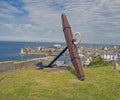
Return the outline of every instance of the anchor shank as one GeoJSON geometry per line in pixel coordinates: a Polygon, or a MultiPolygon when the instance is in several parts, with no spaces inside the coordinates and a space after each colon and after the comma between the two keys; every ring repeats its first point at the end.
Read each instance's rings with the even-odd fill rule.
{"type": "Polygon", "coordinates": [[[69,48],[66,46],[54,59],[48,64],[48,67],[52,67],[52,65],[63,53],[69,48]]]}

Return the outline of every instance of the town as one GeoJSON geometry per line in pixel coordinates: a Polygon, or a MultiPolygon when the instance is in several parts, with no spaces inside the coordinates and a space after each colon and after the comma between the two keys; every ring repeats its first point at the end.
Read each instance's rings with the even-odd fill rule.
{"type": "MultiPolygon", "coordinates": [[[[114,45],[110,46],[107,46],[98,45],[94,46],[79,46],[78,49],[79,56],[81,60],[82,64],[82,65],[87,66],[91,65],[89,64],[94,60],[92,59],[98,55],[100,55],[103,60],[107,62],[111,61],[115,62],[119,67],[120,65],[120,46],[115,46],[117,45],[113,46],[114,45]]],[[[50,56],[55,56],[59,54],[65,47],[66,46],[62,46],[59,44],[54,44],[53,46],[49,47],[32,46],[30,46],[22,48],[20,54],[23,55],[35,55],[50,56]]],[[[68,50],[64,53],[63,57],[65,55],[69,56],[68,50]]]]}

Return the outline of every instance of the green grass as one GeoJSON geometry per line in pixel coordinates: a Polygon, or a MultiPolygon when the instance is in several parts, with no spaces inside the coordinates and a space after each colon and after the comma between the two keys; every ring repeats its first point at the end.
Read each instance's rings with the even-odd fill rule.
{"type": "Polygon", "coordinates": [[[0,76],[0,100],[120,100],[120,72],[115,71],[112,66],[108,66],[110,67],[89,68],[84,68],[86,79],[85,81],[79,81],[73,73],[74,71],[72,68],[71,71],[59,72],[46,72],[38,70],[29,70],[18,72],[2,74],[0,76]]]}
{"type": "Polygon", "coordinates": [[[92,62],[90,63],[90,67],[96,67],[94,68],[101,67],[105,67],[114,66],[115,65],[114,61],[104,61],[100,55],[98,55],[94,57],[92,62]]]}

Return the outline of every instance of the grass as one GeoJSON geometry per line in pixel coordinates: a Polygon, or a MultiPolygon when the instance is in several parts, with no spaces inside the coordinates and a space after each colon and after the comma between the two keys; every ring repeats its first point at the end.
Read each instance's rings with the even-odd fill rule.
{"type": "Polygon", "coordinates": [[[24,70],[20,72],[8,73],[4,74],[0,74],[0,100],[120,100],[120,72],[115,71],[113,67],[111,66],[108,67],[90,68],[84,68],[86,79],[85,81],[79,81],[76,77],[74,73],[73,75],[74,70],[72,69],[69,71],[65,71],[47,72],[39,70],[24,70]]]}
{"type": "Polygon", "coordinates": [[[99,55],[98,55],[94,57],[92,62],[90,63],[90,67],[97,67],[95,68],[99,67],[103,67],[114,66],[115,65],[114,61],[104,61],[102,57],[99,55]]]}

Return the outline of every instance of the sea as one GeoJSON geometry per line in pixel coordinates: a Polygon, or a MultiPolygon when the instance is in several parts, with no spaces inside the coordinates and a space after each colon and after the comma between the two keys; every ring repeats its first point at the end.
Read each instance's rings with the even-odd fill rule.
{"type": "MultiPolygon", "coordinates": [[[[62,46],[66,46],[66,43],[62,43],[50,42],[23,42],[9,41],[0,41],[0,62],[7,61],[16,61],[29,59],[38,58],[44,57],[42,56],[27,55],[23,55],[25,56],[18,54],[21,52],[21,48],[23,48],[29,46],[37,46],[46,47],[50,47],[54,45],[55,44],[61,44],[62,46]]],[[[68,56],[62,56],[59,58],[60,60],[69,61],[70,59],[70,57],[68,56]]],[[[82,46],[86,46],[93,45],[91,46],[96,46],[99,44],[81,44],[82,46]]]]}
{"type": "MultiPolygon", "coordinates": [[[[21,48],[23,48],[29,46],[37,46],[46,47],[50,47],[54,45],[54,44],[58,44],[65,45],[65,43],[61,43],[49,42],[22,42],[8,41],[0,41],[0,62],[7,61],[16,61],[29,59],[38,58],[44,57],[42,56],[27,55],[23,55],[25,56],[18,54],[21,52],[21,48]]],[[[69,57],[63,56],[65,57],[61,57],[60,59],[64,59],[68,58],[69,60],[69,57]]]]}

